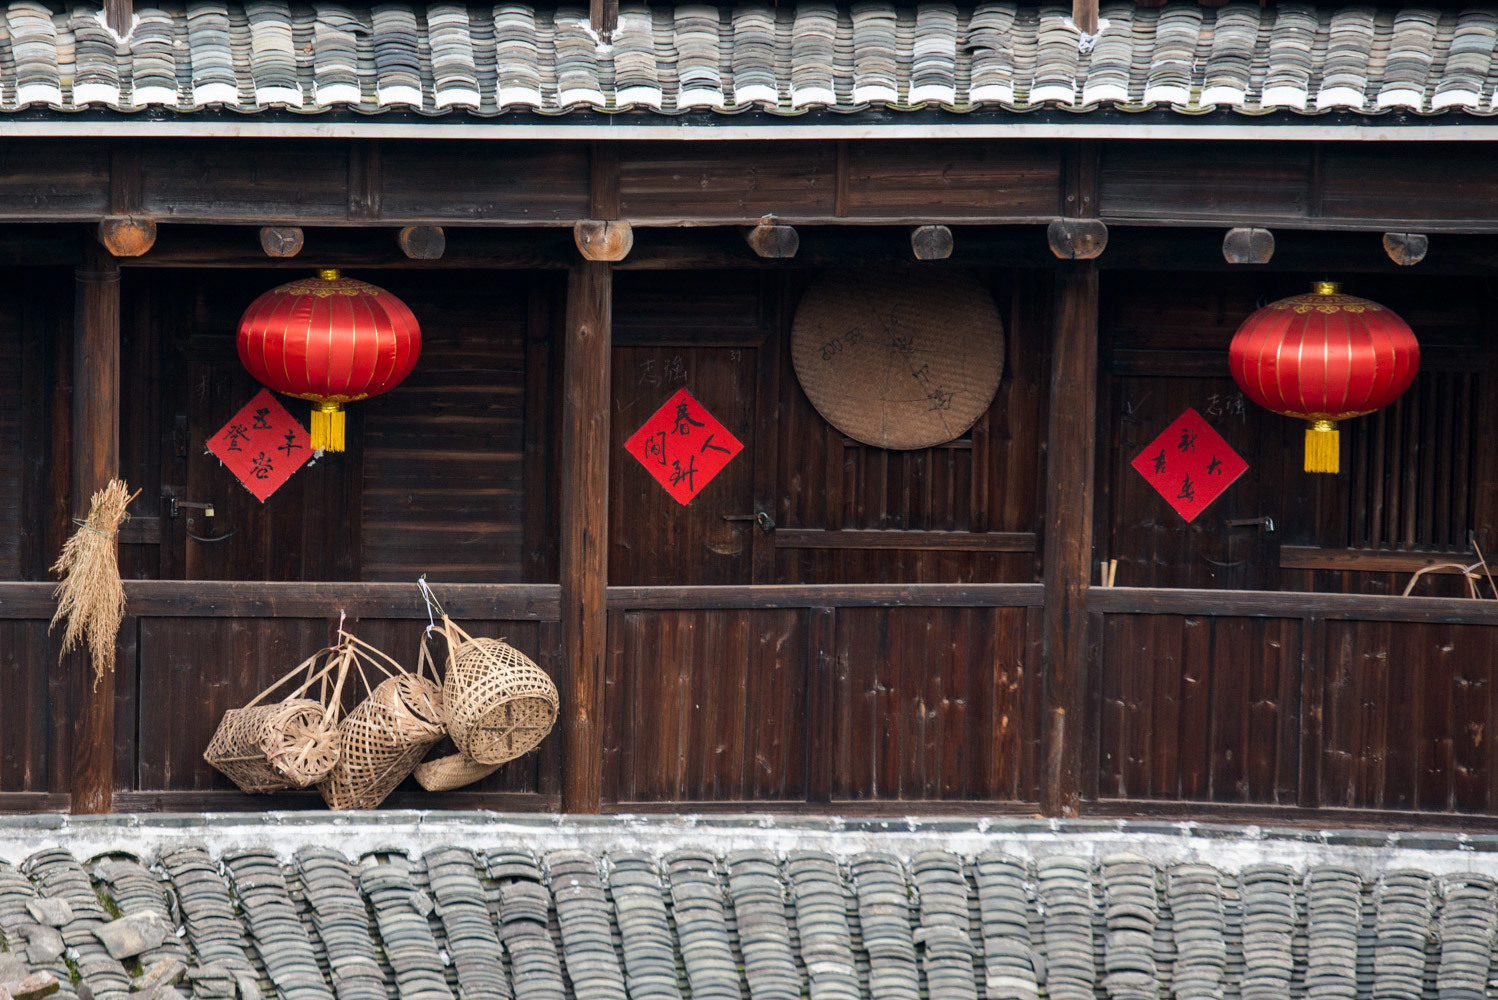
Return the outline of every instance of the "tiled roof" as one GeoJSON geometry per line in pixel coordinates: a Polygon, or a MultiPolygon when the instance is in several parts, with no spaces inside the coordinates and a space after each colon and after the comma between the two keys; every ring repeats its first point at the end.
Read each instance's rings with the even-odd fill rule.
{"type": "MultiPolygon", "coordinates": [[[[175,961],[188,967],[179,989],[203,1000],[668,1000],[1144,1000],[1479,1000],[1486,995],[1498,944],[1498,902],[1492,846],[1453,836],[1406,850],[1373,833],[1326,838],[1218,829],[952,822],[782,827],[771,821],[598,820],[582,829],[539,818],[513,824],[429,823],[426,815],[281,825],[283,817],[225,819],[227,832],[198,816],[176,831],[162,818],[125,819],[79,831],[0,829],[0,843],[34,848],[0,868],[0,972],[21,962],[57,974],[63,999],[128,1000],[141,974],[175,961]]],[[[170,992],[138,995],[141,1000],[176,1000],[170,992]]]]}
{"type": "Polygon", "coordinates": [[[429,115],[576,114],[630,110],[669,114],[703,110],[791,115],[818,108],[839,111],[934,108],[950,111],[1169,107],[1185,114],[1226,107],[1246,114],[1339,112],[1494,113],[1498,87],[1498,8],[1451,11],[1234,2],[1216,9],[1178,1],[1156,9],[1107,3],[1098,37],[1082,40],[1063,6],[987,2],[960,7],[942,1],[903,6],[872,0],[842,6],[817,0],[781,5],[623,5],[614,37],[600,40],[582,9],[497,5],[379,3],[371,8],[321,2],[194,0],[182,6],[138,6],[132,34],[119,41],[91,5],[55,9],[31,0],[16,0],[0,9],[0,111],[29,108],[192,111],[216,105],[247,113],[281,108],[313,114],[348,108],[361,112],[416,111],[429,115]]]}

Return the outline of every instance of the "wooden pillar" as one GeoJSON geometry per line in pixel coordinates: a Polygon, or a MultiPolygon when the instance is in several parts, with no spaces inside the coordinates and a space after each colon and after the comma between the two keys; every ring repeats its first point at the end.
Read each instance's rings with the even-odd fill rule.
{"type": "MultiPolygon", "coordinates": [[[[89,242],[82,265],[75,273],[75,298],[73,363],[71,507],[74,518],[87,516],[91,496],[117,474],[119,463],[120,362],[120,271],[116,258],[89,242]]],[[[71,784],[73,813],[108,813],[112,805],[114,744],[114,675],[94,683],[93,669],[86,650],[71,657],[79,700],[75,706],[71,751],[71,784]]]]}
{"type": "Polygon", "coordinates": [[[568,277],[564,355],[561,461],[561,497],[560,580],[563,657],[562,720],[562,811],[594,814],[602,809],[604,665],[607,621],[605,602],[607,577],[607,503],[609,474],[612,269],[607,262],[582,260],[573,265],[568,277]]]}
{"type": "Polygon", "coordinates": [[[1094,262],[1063,262],[1057,274],[1051,349],[1051,385],[1049,398],[1046,511],[1043,568],[1045,603],[1043,619],[1044,701],[1042,740],[1041,808],[1047,816],[1076,816],[1081,795],[1088,657],[1086,604],[1090,573],[1094,486],[1094,451],[1098,342],[1098,272],[1094,262]]]}

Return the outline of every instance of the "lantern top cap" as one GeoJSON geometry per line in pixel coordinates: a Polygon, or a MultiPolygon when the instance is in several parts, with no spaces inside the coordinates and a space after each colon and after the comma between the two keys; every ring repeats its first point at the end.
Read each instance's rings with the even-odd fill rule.
{"type": "Polygon", "coordinates": [[[342,276],[341,270],[334,268],[320,269],[317,273],[319,278],[330,281],[340,280],[342,276]]]}
{"type": "Polygon", "coordinates": [[[1341,293],[1341,286],[1339,282],[1325,281],[1317,281],[1312,283],[1312,293],[1318,295],[1336,295],[1341,293]]]}

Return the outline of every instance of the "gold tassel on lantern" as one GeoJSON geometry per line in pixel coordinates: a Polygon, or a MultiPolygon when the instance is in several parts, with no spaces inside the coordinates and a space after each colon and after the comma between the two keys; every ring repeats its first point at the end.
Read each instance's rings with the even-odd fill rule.
{"type": "Polygon", "coordinates": [[[1317,420],[1308,424],[1305,434],[1305,453],[1304,468],[1305,472],[1335,474],[1339,472],[1340,458],[1339,433],[1334,422],[1327,420],[1317,420]]]}
{"type": "Polygon", "coordinates": [[[310,444],[314,452],[345,452],[345,413],[337,402],[321,402],[316,404],[311,413],[310,430],[310,444]]]}

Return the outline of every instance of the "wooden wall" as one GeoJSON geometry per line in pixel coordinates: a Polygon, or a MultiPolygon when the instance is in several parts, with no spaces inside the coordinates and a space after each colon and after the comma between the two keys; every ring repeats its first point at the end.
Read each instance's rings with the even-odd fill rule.
{"type": "MultiPolygon", "coordinates": [[[[1227,365],[1227,344],[1242,318],[1265,302],[1306,290],[1308,278],[1299,275],[1240,273],[1217,275],[1126,272],[1104,274],[1102,319],[1104,351],[1099,410],[1099,501],[1095,560],[1118,559],[1116,585],[1400,593],[1418,567],[1432,561],[1474,562],[1467,531],[1474,530],[1485,552],[1498,547],[1495,507],[1498,472],[1492,449],[1479,445],[1498,430],[1498,419],[1479,401],[1491,392],[1498,352],[1491,334],[1490,293],[1471,280],[1429,277],[1351,277],[1345,290],[1388,304],[1411,324],[1422,344],[1422,373],[1408,395],[1384,412],[1341,424],[1343,473],[1335,477],[1303,473],[1303,425],[1255,407],[1233,383],[1227,365]],[[1194,521],[1187,525],[1128,463],[1188,406],[1196,409],[1249,464],[1249,471],[1194,521]],[[1229,526],[1227,520],[1272,517],[1273,533],[1255,525],[1229,526]]],[[[1459,576],[1422,579],[1418,593],[1467,595],[1459,576]]]]}

